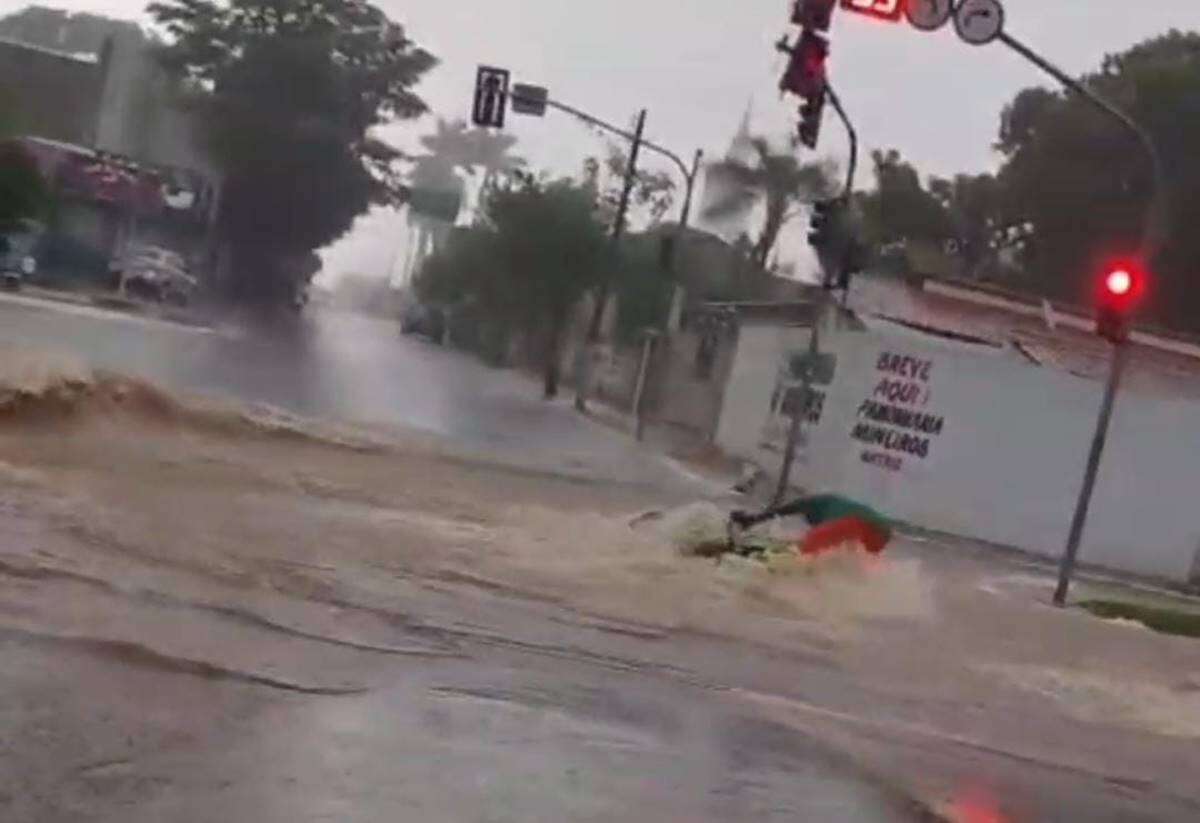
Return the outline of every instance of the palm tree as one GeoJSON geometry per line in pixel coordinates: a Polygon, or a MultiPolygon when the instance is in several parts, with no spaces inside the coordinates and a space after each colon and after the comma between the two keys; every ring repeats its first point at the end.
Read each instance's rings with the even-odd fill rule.
{"type": "Polygon", "coordinates": [[[475,169],[483,169],[483,175],[480,185],[480,191],[487,192],[499,175],[524,167],[525,163],[524,159],[510,153],[517,143],[517,138],[508,134],[481,128],[475,128],[464,135],[466,144],[469,173],[474,174],[475,169]]]}
{"type": "Polygon", "coordinates": [[[832,196],[837,189],[835,164],[829,160],[801,163],[796,156],[797,143],[793,141],[788,151],[777,152],[765,137],[755,137],[750,141],[753,151],[751,158],[728,157],[709,166],[709,188],[718,192],[703,211],[707,219],[727,218],[733,215],[746,215],[761,202],[765,207],[762,227],[750,253],[751,259],[760,267],[765,269],[785,225],[802,211],[809,203],[832,196]]]}
{"type": "Polygon", "coordinates": [[[448,121],[438,118],[434,133],[420,137],[419,142],[429,153],[413,158],[414,166],[409,175],[409,182],[413,189],[422,192],[409,203],[408,222],[413,238],[405,267],[406,275],[414,272],[448,235],[460,216],[462,205],[468,193],[459,172],[474,177],[482,170],[474,201],[474,211],[478,214],[482,199],[500,174],[524,167],[524,160],[509,153],[518,140],[513,136],[481,128],[470,129],[462,120],[448,121]]]}

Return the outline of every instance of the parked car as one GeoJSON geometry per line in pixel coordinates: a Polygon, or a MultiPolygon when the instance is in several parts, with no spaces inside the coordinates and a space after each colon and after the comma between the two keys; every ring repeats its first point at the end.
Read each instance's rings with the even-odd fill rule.
{"type": "Polygon", "coordinates": [[[406,308],[401,317],[401,333],[407,335],[420,335],[440,344],[444,342],[447,326],[446,314],[444,310],[438,307],[415,303],[406,308]]]}
{"type": "Polygon", "coordinates": [[[188,273],[186,261],[176,252],[156,246],[141,246],[135,248],[115,265],[117,272],[117,290],[121,293],[140,299],[186,306],[198,287],[198,281],[188,273]]]}
{"type": "Polygon", "coordinates": [[[5,289],[16,290],[36,274],[39,262],[38,257],[44,229],[38,222],[26,220],[21,222],[13,229],[0,235],[0,281],[5,289]]]}

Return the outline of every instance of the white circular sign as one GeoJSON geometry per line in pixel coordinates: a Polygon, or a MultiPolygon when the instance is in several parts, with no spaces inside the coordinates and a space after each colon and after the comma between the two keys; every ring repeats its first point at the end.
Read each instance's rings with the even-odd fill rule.
{"type": "Polygon", "coordinates": [[[952,18],[954,11],[954,0],[909,0],[906,4],[906,14],[911,24],[916,28],[923,31],[934,31],[945,25],[952,18]]]}
{"type": "Polygon", "coordinates": [[[955,27],[960,38],[971,45],[985,45],[991,43],[1003,33],[1005,13],[1000,0],[963,0],[954,15],[955,27]]]}

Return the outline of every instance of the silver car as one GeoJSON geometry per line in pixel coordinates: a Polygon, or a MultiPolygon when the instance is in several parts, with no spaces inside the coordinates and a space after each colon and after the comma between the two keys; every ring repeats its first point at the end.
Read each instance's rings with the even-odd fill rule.
{"type": "Polygon", "coordinates": [[[136,247],[122,262],[116,264],[120,271],[118,292],[141,299],[186,306],[198,286],[198,281],[187,272],[185,259],[175,252],[155,246],[136,247]]]}

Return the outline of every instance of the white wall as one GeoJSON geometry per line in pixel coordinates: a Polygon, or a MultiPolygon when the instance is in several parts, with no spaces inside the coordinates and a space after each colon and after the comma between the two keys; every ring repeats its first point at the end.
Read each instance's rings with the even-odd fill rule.
{"type": "Polygon", "coordinates": [[[773,324],[744,323],[740,329],[734,363],[727,383],[717,431],[717,444],[728,453],[767,464],[773,459],[771,453],[760,450],[764,427],[768,421],[772,396],[782,360],[789,350],[806,350],[809,343],[809,329],[786,328],[773,324]]]}
{"type": "MultiPolygon", "coordinates": [[[[838,370],[820,423],[811,432],[811,441],[797,469],[796,482],[807,487],[836,490],[871,502],[899,520],[1014,546],[1049,557],[1059,557],[1065,543],[1102,392],[1101,384],[1031,365],[1008,351],[945,341],[892,326],[880,326],[866,333],[843,333],[824,337],[838,357],[838,370]],[[862,405],[890,375],[878,369],[884,352],[928,363],[927,374],[898,381],[918,395],[913,403],[889,404],[944,420],[941,434],[919,436],[929,446],[926,458],[868,446],[852,438],[862,405]],[[900,460],[890,467],[863,462],[864,453],[900,460]]],[[[1083,562],[1185,582],[1192,572],[1200,542],[1200,403],[1124,392],[1118,400],[1109,446],[1100,476],[1082,552],[1083,562]]],[[[782,351],[807,344],[801,333],[754,328],[744,331],[719,431],[719,444],[728,451],[777,469],[778,459],[757,447],[782,351]]],[[[883,428],[900,435],[905,429],[889,424],[883,428]]]]}

